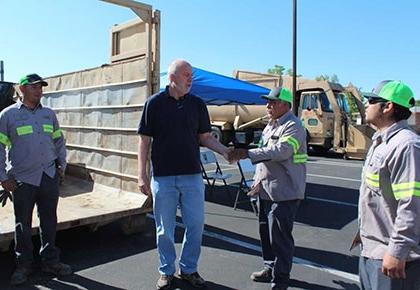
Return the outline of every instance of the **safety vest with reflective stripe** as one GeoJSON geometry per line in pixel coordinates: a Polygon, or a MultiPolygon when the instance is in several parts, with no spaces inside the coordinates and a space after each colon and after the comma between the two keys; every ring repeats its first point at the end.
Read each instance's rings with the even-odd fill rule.
{"type": "MultiPolygon", "coordinates": [[[[286,142],[290,145],[292,146],[294,154],[293,155],[293,163],[298,164],[307,162],[307,154],[298,154],[298,149],[299,151],[300,145],[299,143],[294,137],[290,136],[284,136],[279,139],[280,142],[286,142]]],[[[259,142],[258,145],[259,148],[264,147],[262,137],[261,137],[259,142]]]]}
{"type": "Polygon", "coordinates": [[[419,232],[420,226],[420,168],[419,164],[420,156],[420,137],[408,127],[407,121],[400,121],[381,132],[376,132],[373,138],[373,143],[367,155],[363,170],[359,204],[359,225],[362,248],[361,256],[373,259],[382,259],[386,252],[395,257],[402,258],[409,261],[420,258],[419,232]]]}
{"type": "MultiPolygon", "coordinates": [[[[45,124],[42,125],[43,129],[43,132],[51,135],[54,140],[60,138],[62,133],[61,134],[61,129],[59,129],[55,131],[53,129],[53,125],[45,124]]],[[[17,127],[16,130],[18,136],[22,136],[30,134],[33,134],[33,129],[31,125],[25,125],[23,126],[17,127]]],[[[2,143],[6,145],[6,144],[2,142],[2,143]]],[[[1,139],[0,141],[1,143],[1,139]]]]}

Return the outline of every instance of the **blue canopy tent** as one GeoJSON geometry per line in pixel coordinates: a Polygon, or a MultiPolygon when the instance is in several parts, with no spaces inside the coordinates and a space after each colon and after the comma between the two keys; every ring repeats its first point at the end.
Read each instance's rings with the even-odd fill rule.
{"type": "MultiPolygon", "coordinates": [[[[198,96],[204,100],[207,105],[243,104],[248,105],[263,105],[267,102],[260,97],[269,93],[268,89],[248,82],[225,76],[194,67],[192,68],[193,75],[193,82],[191,90],[191,93],[198,96]]],[[[165,88],[167,81],[166,77],[167,73],[161,73],[161,91],[165,88]]]]}

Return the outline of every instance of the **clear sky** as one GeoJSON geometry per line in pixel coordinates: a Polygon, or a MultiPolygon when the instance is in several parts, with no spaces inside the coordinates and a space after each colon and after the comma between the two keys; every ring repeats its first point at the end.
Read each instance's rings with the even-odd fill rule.
{"type": "MultiPolygon", "coordinates": [[[[351,82],[366,91],[370,91],[379,81],[387,79],[400,79],[411,86],[417,99],[420,99],[420,0],[298,0],[298,73],[309,79],[321,74],[336,75],[344,86],[351,82]]],[[[161,11],[161,70],[165,72],[169,63],[176,58],[183,58],[191,62],[193,66],[230,76],[235,69],[263,72],[277,64],[288,68],[292,66],[291,0],[145,0],[144,2],[161,11]]],[[[96,0],[0,0],[0,58],[5,64],[5,80],[17,82],[23,74],[37,72],[45,77],[98,66],[109,62],[109,31],[112,25],[130,20],[136,17],[132,10],[96,0]]]]}

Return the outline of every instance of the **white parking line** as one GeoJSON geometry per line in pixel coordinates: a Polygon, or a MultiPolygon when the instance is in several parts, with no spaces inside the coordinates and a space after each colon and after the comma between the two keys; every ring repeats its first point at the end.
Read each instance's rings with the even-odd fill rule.
{"type": "MultiPolygon", "coordinates": [[[[332,176],[324,175],[315,174],[307,173],[307,176],[321,178],[331,179],[342,180],[356,182],[361,182],[361,180],[360,179],[356,179],[343,177],[332,176]]],[[[223,172],[228,171],[239,170],[236,168],[222,168],[222,170],[223,172]]]]}
{"type": "MultiPolygon", "coordinates": [[[[301,265],[317,270],[331,274],[355,282],[359,283],[359,276],[354,274],[342,271],[301,258],[293,257],[293,263],[301,265]]],[[[221,240],[241,247],[256,251],[261,253],[261,248],[260,246],[249,243],[236,239],[221,234],[215,233],[204,229],[203,235],[213,238],[221,240]]],[[[185,228],[185,226],[181,223],[177,222],[176,224],[178,227],[185,228]]],[[[151,214],[146,215],[154,220],[154,216],[151,214]]]]}
{"type": "Polygon", "coordinates": [[[324,202],[331,203],[335,204],[348,206],[353,207],[358,207],[358,205],[356,204],[345,202],[338,201],[325,199],[313,197],[307,196],[306,199],[319,201],[324,202]]]}
{"type": "Polygon", "coordinates": [[[312,164],[327,165],[331,165],[336,166],[347,167],[362,168],[363,164],[359,164],[346,162],[342,161],[335,161],[317,160],[309,160],[306,162],[312,164]]]}
{"type": "Polygon", "coordinates": [[[347,178],[343,177],[329,176],[325,175],[311,174],[307,173],[307,176],[322,178],[333,179],[349,181],[357,182],[361,182],[361,180],[359,179],[347,178]]]}
{"type": "MultiPolygon", "coordinates": [[[[301,265],[331,274],[359,283],[359,276],[354,274],[335,269],[301,258],[293,257],[293,263],[301,265]]],[[[204,235],[210,237],[214,238],[245,248],[256,251],[260,253],[262,251],[260,246],[245,242],[229,237],[219,234],[210,231],[204,230],[204,235]]],[[[177,223],[177,226],[184,227],[182,223],[177,223]]]]}

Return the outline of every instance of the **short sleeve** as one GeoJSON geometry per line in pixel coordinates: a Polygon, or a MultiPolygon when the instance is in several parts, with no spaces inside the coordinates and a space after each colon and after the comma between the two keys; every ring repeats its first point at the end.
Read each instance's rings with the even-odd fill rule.
{"type": "Polygon", "coordinates": [[[142,113],[142,114],[138,128],[137,133],[142,135],[153,136],[153,108],[154,107],[150,99],[145,103],[145,105],[144,109],[142,113]]]}
{"type": "Polygon", "coordinates": [[[198,133],[201,134],[209,132],[211,132],[211,128],[209,116],[207,108],[205,104],[202,100],[197,97],[198,102],[199,116],[199,124],[198,133]]]}

